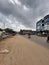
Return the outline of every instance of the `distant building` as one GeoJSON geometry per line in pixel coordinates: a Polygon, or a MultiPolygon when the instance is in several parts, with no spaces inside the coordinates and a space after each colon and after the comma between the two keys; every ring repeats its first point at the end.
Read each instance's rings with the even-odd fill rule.
{"type": "Polygon", "coordinates": [[[37,31],[32,31],[32,35],[38,34],[37,33],[37,31]]]}
{"type": "Polygon", "coordinates": [[[28,34],[32,34],[32,30],[20,30],[20,34],[25,34],[23,35],[28,34]]]}

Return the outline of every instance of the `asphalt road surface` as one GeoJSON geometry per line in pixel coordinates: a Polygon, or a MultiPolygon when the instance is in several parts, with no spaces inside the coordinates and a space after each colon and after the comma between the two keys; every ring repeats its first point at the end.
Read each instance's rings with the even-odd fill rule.
{"type": "Polygon", "coordinates": [[[2,40],[4,41],[1,41],[0,44],[0,50],[8,49],[9,51],[9,53],[0,53],[0,65],[49,65],[49,49],[43,46],[38,44],[35,42],[28,39],[23,36],[19,35],[17,35],[12,37],[2,40]]]}

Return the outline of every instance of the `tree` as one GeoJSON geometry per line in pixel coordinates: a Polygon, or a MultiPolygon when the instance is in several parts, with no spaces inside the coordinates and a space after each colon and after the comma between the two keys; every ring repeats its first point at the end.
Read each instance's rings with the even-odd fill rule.
{"type": "Polygon", "coordinates": [[[7,28],[6,27],[5,32],[13,35],[17,34],[15,33],[17,32],[12,30],[14,29],[7,28]]]}

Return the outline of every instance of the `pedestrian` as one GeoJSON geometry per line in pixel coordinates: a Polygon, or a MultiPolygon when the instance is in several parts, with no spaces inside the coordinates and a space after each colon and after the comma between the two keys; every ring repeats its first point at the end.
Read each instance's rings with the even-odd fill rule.
{"type": "Polygon", "coordinates": [[[47,36],[47,42],[49,42],[49,33],[47,36]]]}
{"type": "Polygon", "coordinates": [[[28,34],[28,38],[31,38],[31,36],[29,32],[28,34]]]}

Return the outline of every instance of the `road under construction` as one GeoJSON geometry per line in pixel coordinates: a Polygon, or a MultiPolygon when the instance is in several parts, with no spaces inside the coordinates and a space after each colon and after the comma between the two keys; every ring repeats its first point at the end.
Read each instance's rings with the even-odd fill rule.
{"type": "MultiPolygon", "coordinates": [[[[8,53],[3,53],[5,52],[2,53],[1,51],[0,56],[0,65],[49,65],[49,49],[48,48],[38,44],[36,43],[38,42],[32,41],[22,35],[18,35],[17,33],[17,35],[9,37],[10,38],[4,39],[4,40],[0,42],[0,50],[8,49],[6,51],[8,50],[8,53]]],[[[35,39],[36,39],[36,38],[35,37],[35,39]]]]}

